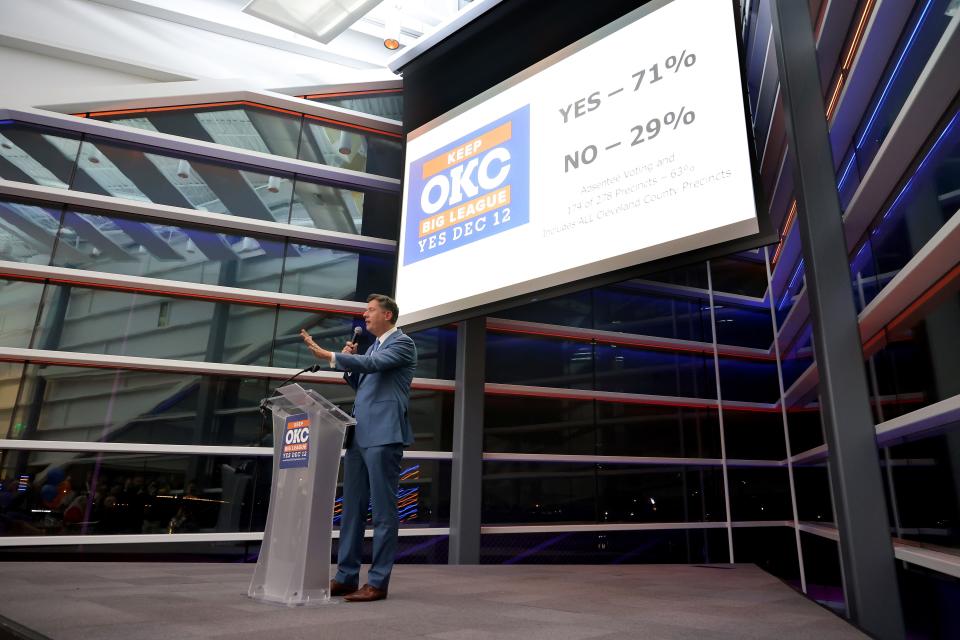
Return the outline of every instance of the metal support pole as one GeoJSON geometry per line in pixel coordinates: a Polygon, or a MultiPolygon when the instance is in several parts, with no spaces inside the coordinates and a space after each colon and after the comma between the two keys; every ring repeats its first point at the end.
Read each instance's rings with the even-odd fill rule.
{"type": "Polygon", "coordinates": [[[792,0],[773,0],[771,4],[774,42],[776,47],[789,147],[794,168],[798,215],[814,331],[814,344],[820,380],[821,409],[829,452],[829,460],[849,618],[872,637],[889,639],[905,637],[891,537],[868,394],[858,321],[853,301],[848,260],[820,84],[814,36],[807,2],[792,0]]]}
{"type": "Polygon", "coordinates": [[[449,554],[448,564],[479,564],[481,516],[485,365],[485,316],[458,323],[452,463],[449,554]]]}

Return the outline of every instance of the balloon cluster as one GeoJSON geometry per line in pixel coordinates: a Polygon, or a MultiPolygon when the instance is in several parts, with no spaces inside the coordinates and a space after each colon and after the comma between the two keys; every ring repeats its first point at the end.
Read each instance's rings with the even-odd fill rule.
{"type": "Polygon", "coordinates": [[[40,493],[42,499],[46,506],[53,508],[59,507],[62,500],[72,489],[70,482],[65,477],[65,473],[63,469],[58,467],[53,467],[47,471],[45,484],[42,487],[40,493]]]}

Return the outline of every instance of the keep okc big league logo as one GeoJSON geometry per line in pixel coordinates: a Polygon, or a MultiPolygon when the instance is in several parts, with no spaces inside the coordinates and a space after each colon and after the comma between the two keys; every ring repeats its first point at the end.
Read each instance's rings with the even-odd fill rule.
{"type": "Polygon", "coordinates": [[[525,224],[529,221],[529,104],[413,162],[410,169],[404,254],[404,266],[525,224]]]}
{"type": "Polygon", "coordinates": [[[279,464],[279,468],[284,469],[288,468],[307,467],[309,463],[309,441],[311,423],[308,414],[297,414],[286,417],[284,435],[279,464]]]}

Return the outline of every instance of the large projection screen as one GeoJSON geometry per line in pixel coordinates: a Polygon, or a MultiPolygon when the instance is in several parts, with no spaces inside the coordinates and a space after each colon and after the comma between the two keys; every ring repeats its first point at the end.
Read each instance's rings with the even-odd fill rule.
{"type": "Polygon", "coordinates": [[[482,314],[490,305],[722,243],[757,235],[761,230],[755,202],[755,174],[752,163],[735,18],[730,0],[655,0],[630,13],[408,134],[396,290],[404,326],[418,328],[448,320],[482,314]]]}

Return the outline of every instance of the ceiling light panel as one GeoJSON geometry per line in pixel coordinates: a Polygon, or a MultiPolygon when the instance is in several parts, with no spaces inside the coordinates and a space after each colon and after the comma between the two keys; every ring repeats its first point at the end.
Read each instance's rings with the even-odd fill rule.
{"type": "Polygon", "coordinates": [[[381,2],[381,0],[252,0],[243,8],[244,12],[309,38],[328,44],[339,35],[381,2]]]}

